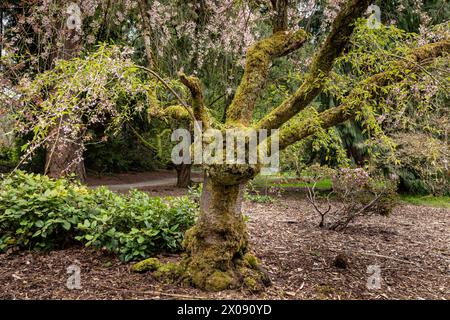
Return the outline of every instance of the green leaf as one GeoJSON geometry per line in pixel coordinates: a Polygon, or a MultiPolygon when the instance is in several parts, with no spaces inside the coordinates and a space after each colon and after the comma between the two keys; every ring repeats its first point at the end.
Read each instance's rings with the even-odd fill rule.
{"type": "Polygon", "coordinates": [[[39,220],[35,222],[35,226],[39,228],[42,228],[44,226],[44,222],[41,220],[39,220]]]}
{"type": "Polygon", "coordinates": [[[70,230],[71,226],[71,224],[67,221],[63,221],[62,224],[64,229],[66,230],[70,230]]]}

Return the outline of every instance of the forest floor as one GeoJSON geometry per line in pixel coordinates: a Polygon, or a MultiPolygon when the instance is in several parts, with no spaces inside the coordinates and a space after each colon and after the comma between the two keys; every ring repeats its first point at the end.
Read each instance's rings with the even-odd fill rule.
{"type": "MultiPolygon", "coordinates": [[[[318,227],[318,218],[301,193],[288,192],[274,202],[264,204],[245,201],[244,212],[249,217],[248,226],[252,248],[270,274],[272,286],[259,293],[252,293],[246,290],[233,290],[216,293],[205,292],[191,288],[157,282],[150,274],[134,274],[129,271],[131,264],[121,263],[115,256],[91,249],[76,247],[47,253],[25,252],[0,255],[0,299],[201,299],[209,298],[216,299],[450,299],[450,209],[407,205],[401,205],[395,208],[391,217],[374,216],[360,219],[341,232],[323,230],[318,227]],[[66,286],[68,276],[67,267],[75,262],[81,266],[81,290],[69,290],[66,286]],[[371,274],[367,272],[369,266],[379,267],[381,281],[379,289],[368,289],[367,283],[371,274]],[[335,257],[341,253],[347,255],[349,262],[347,269],[340,269],[334,266],[335,257]]],[[[186,191],[168,186],[146,189],[152,195],[183,195],[186,191]]],[[[180,255],[159,256],[164,260],[176,260],[180,255]]]]}

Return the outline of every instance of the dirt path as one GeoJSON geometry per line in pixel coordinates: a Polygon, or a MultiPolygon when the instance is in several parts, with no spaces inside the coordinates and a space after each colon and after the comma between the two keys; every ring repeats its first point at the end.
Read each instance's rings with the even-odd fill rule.
{"type": "MultiPolygon", "coordinates": [[[[101,186],[105,186],[114,191],[127,191],[131,189],[147,190],[147,189],[155,187],[174,186],[176,185],[177,180],[175,171],[158,170],[153,172],[131,173],[97,177],[93,176],[87,178],[87,185],[93,188],[101,186]]],[[[196,172],[192,172],[192,180],[195,182],[201,182],[201,174],[196,172]]]]}
{"type": "MultiPolygon", "coordinates": [[[[174,178],[163,178],[165,179],[161,179],[145,181],[141,182],[133,183],[118,184],[106,185],[106,186],[113,191],[126,191],[132,189],[140,189],[152,187],[166,186],[175,185],[178,179],[174,178]]],[[[94,188],[96,187],[98,186],[94,186],[94,188]]]]}

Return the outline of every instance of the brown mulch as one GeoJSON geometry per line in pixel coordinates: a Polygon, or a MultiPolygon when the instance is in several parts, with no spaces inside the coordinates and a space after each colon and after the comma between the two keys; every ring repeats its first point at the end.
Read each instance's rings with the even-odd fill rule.
{"type": "MultiPolygon", "coordinates": [[[[72,248],[47,253],[25,252],[0,255],[0,299],[185,299],[189,298],[238,299],[450,299],[450,210],[406,205],[398,206],[389,218],[375,216],[361,219],[342,232],[323,230],[317,227],[318,219],[309,204],[297,194],[286,194],[272,204],[244,203],[244,212],[249,217],[248,226],[252,246],[256,254],[262,261],[274,284],[261,293],[252,293],[245,290],[239,290],[211,293],[180,286],[163,284],[154,280],[150,274],[134,274],[129,271],[130,264],[123,264],[115,257],[103,252],[84,248],[72,248]],[[75,262],[81,266],[81,290],[70,290],[66,288],[67,267],[75,262]],[[367,268],[371,265],[379,265],[381,272],[381,289],[368,289],[366,285],[369,275],[367,268]],[[338,254],[344,254],[348,259],[348,266],[345,270],[335,267],[333,261],[338,254]]],[[[178,257],[172,255],[161,258],[172,260],[178,257]]],[[[155,189],[154,194],[161,195],[161,189],[155,189]]]]}

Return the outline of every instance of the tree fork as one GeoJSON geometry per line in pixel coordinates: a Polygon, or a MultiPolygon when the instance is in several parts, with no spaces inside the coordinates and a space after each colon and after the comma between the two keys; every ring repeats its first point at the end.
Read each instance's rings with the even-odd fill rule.
{"type": "Polygon", "coordinates": [[[319,50],[314,57],[309,71],[304,81],[297,91],[256,124],[256,129],[277,129],[303,109],[307,107],[322,90],[322,86],[333,66],[335,60],[341,55],[349,41],[354,29],[354,22],[364,13],[371,1],[372,0],[352,0],[347,1],[332,24],[332,30],[319,50]]]}
{"type": "Polygon", "coordinates": [[[252,114],[257,100],[260,95],[267,78],[270,65],[273,60],[280,57],[285,56],[300,48],[304,44],[308,37],[305,31],[301,29],[295,32],[280,31],[267,38],[260,41],[248,49],[246,59],[246,64],[243,77],[232,102],[227,111],[227,123],[231,125],[238,123],[242,125],[248,125],[251,119],[252,114]]]}

